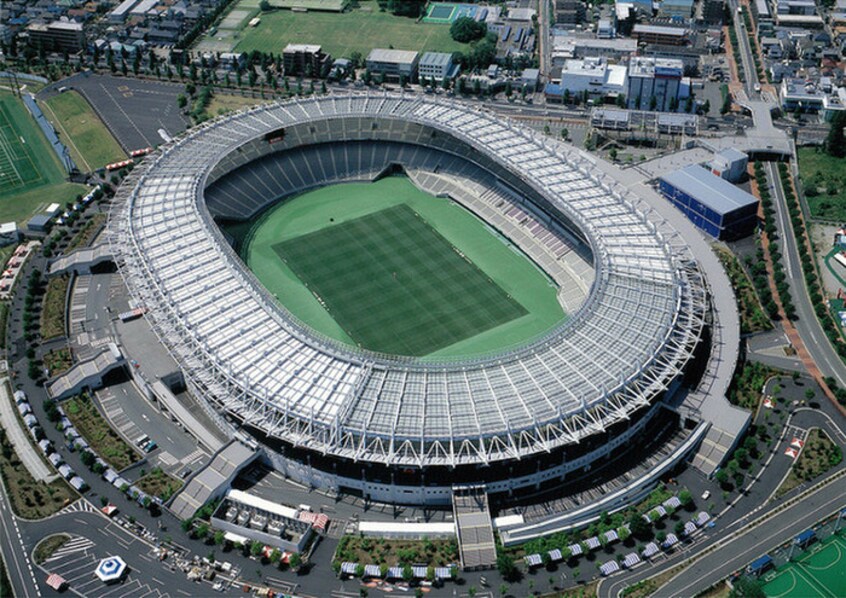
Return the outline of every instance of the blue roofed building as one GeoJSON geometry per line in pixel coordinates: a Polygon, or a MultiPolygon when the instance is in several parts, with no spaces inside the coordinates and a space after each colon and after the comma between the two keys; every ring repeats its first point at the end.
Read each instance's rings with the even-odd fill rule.
{"type": "Polygon", "coordinates": [[[758,223],[758,199],[699,165],[692,165],[660,177],[659,188],[661,193],[686,215],[696,226],[715,238],[722,240],[730,240],[747,236],[753,232],[758,223]]]}

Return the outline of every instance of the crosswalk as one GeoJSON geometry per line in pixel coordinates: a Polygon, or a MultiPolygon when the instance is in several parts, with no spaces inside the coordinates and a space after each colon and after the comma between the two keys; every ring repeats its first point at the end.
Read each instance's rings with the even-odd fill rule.
{"type": "Polygon", "coordinates": [[[45,562],[48,563],[66,559],[70,556],[79,553],[85,553],[97,546],[94,542],[87,538],[80,536],[75,536],[55,551],[45,562]]]}
{"type": "Polygon", "coordinates": [[[62,515],[82,512],[99,513],[99,510],[86,499],[82,498],[74,502],[60,510],[56,515],[62,515]]]}

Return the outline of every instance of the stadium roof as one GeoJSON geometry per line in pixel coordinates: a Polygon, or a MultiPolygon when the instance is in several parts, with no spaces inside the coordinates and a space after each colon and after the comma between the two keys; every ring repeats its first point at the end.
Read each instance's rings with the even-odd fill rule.
{"type": "Polygon", "coordinates": [[[757,198],[712,173],[699,165],[694,164],[662,176],[661,179],[681,191],[718,213],[724,215],[747,206],[757,204],[757,198]]]}
{"type": "Polygon", "coordinates": [[[701,275],[683,242],[659,216],[642,214],[622,188],[610,188],[597,178],[594,159],[572,148],[550,144],[546,137],[460,102],[382,94],[319,97],[258,107],[196,127],[135,169],[120,189],[108,232],[122,273],[133,297],[150,307],[149,321],[186,375],[217,406],[276,437],[339,457],[401,465],[485,463],[537,454],[599,432],[649,406],[677,379],[699,338],[707,309],[701,275]],[[376,354],[324,339],[295,320],[244,267],[213,222],[203,195],[210,176],[220,176],[270,149],[266,138],[284,127],[286,148],[296,147],[304,130],[312,144],[395,135],[413,125],[436,134],[415,137],[411,144],[452,143],[453,155],[477,155],[494,172],[514,177],[551,204],[562,221],[589,238],[597,277],[581,309],[548,334],[519,348],[474,359],[429,360],[376,354]]]}

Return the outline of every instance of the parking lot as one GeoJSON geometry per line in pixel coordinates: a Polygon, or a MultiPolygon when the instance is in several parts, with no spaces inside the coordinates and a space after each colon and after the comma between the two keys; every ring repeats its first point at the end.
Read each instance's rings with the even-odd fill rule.
{"type": "MultiPolygon", "coordinates": [[[[79,91],[91,105],[121,145],[127,152],[146,147],[154,147],[165,141],[159,130],[172,137],[184,131],[188,124],[188,118],[182,114],[177,105],[177,96],[184,91],[183,85],[176,83],[162,82],[87,73],[83,73],[62,81],[62,85],[79,91]]],[[[55,86],[49,86],[39,93],[39,99],[59,92],[55,86]]]]}
{"type": "Polygon", "coordinates": [[[93,573],[100,559],[110,556],[91,539],[81,536],[75,536],[46,560],[43,566],[51,573],[59,574],[67,581],[69,589],[90,598],[120,597],[147,598],[160,598],[172,595],[165,590],[165,583],[155,577],[149,577],[133,570],[132,563],[127,562],[129,571],[121,583],[106,585],[93,573]],[[141,582],[142,577],[147,583],[141,582]]]}

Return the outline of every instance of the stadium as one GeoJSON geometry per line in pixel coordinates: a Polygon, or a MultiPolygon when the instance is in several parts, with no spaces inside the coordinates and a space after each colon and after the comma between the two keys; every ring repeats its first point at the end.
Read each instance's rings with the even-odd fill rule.
{"type": "MultiPolygon", "coordinates": [[[[144,161],[120,186],[110,219],[109,238],[119,269],[134,299],[148,308],[153,331],[181,367],[187,386],[230,432],[246,431],[262,444],[277,470],[310,487],[400,504],[449,504],[454,485],[483,485],[490,496],[528,497],[584,479],[586,472],[614,462],[680,424],[663,403],[682,386],[691,384],[709,354],[709,298],[704,277],[686,244],[662,218],[637,207],[637,199],[604,178],[586,154],[502,118],[459,102],[388,94],[314,97],[258,107],[197,126],[144,161]],[[460,240],[424,213],[393,206],[360,214],[344,223],[329,222],[279,244],[279,255],[342,329],[353,330],[346,342],[300,315],[240,257],[226,226],[249,221],[317,189],[375,183],[402,174],[418,190],[484,223],[490,235],[519,249],[519,258],[551,280],[562,316],[536,330],[468,350],[445,350],[525,317],[520,302],[482,261],[484,252],[456,263],[460,240]],[[363,278],[383,276],[388,293],[422,254],[439,270],[455,271],[415,307],[434,341],[422,345],[406,329],[393,344],[352,328],[367,310],[349,311],[342,299],[357,292],[363,278]],[[399,250],[369,246],[367,255],[351,248],[362,235],[387,233],[400,230],[399,250]],[[426,313],[439,303],[467,302],[451,316],[426,313]],[[375,271],[372,262],[409,252],[408,259],[375,271]],[[485,316],[478,325],[467,319],[478,312],[485,316]],[[349,268],[329,262],[354,258],[349,268]]],[[[424,279],[412,294],[425,294],[434,283],[424,279]]],[[[399,294],[384,305],[404,302],[399,294]]]]}

